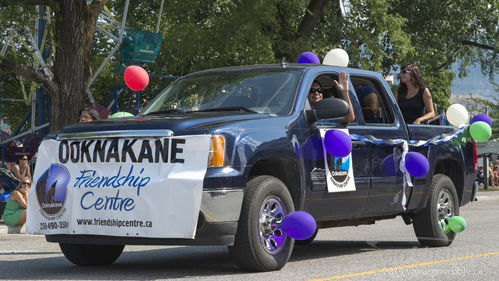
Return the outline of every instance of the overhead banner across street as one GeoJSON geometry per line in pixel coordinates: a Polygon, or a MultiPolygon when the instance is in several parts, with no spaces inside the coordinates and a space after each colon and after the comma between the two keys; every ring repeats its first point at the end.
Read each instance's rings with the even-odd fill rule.
{"type": "Polygon", "coordinates": [[[194,238],[201,201],[203,179],[206,172],[210,141],[210,135],[202,135],[143,139],[145,138],[80,140],[44,140],[38,149],[38,159],[28,200],[27,234],[87,234],[138,237],[177,238],[194,238]]]}

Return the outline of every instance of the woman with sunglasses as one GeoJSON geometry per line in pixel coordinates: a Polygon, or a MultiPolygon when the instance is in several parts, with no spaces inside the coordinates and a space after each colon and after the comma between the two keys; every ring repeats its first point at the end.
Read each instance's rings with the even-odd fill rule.
{"type": "Polygon", "coordinates": [[[432,99],[429,89],[424,84],[421,72],[415,64],[409,64],[402,67],[400,83],[399,87],[395,96],[406,123],[409,124],[420,124],[425,121],[432,119],[435,115],[432,99]]]}
{"type": "Polygon", "coordinates": [[[3,216],[5,224],[9,226],[14,226],[23,225],[26,221],[26,210],[27,206],[28,194],[31,184],[31,179],[28,177],[23,177],[16,189],[10,194],[9,199],[5,207],[3,216]]]}
{"type": "MultiPolygon", "coordinates": [[[[339,78],[339,82],[335,80],[333,80],[338,91],[341,95],[341,98],[347,102],[349,106],[350,110],[348,115],[343,118],[339,120],[339,122],[345,124],[353,121],[355,118],[353,111],[352,106],[349,95],[348,88],[348,75],[344,72],[340,72],[339,78]]],[[[318,80],[314,80],[309,91],[307,98],[312,109],[314,109],[315,103],[323,99],[323,95],[324,93],[321,86],[320,82],[318,80]]]]}
{"type": "Polygon", "coordinates": [[[12,171],[15,177],[20,180],[25,177],[27,177],[31,178],[30,166],[28,164],[28,157],[27,155],[23,155],[18,159],[17,164],[12,167],[12,171]]]}

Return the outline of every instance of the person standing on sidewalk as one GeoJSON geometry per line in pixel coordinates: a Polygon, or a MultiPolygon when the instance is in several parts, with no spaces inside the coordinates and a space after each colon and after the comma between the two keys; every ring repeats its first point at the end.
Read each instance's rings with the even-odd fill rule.
{"type": "Polygon", "coordinates": [[[11,193],[8,201],[5,207],[4,214],[3,213],[4,223],[8,226],[14,226],[23,225],[26,221],[26,213],[28,194],[31,184],[31,178],[27,177],[23,177],[17,188],[11,193]]]}

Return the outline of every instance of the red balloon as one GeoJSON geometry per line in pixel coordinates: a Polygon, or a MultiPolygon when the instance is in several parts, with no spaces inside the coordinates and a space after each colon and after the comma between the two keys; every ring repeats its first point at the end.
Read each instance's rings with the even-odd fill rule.
{"type": "Polygon", "coordinates": [[[133,65],[127,67],[124,73],[124,79],[127,86],[131,89],[135,91],[140,91],[142,90],[148,85],[149,81],[149,76],[146,70],[139,66],[133,65]]]}

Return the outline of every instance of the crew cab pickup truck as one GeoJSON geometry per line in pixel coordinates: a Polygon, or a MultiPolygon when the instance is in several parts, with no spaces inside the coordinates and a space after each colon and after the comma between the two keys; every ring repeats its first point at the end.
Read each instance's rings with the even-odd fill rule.
{"type": "MultiPolygon", "coordinates": [[[[306,64],[278,64],[221,68],[197,72],[178,79],[151,101],[137,116],[104,120],[68,126],[50,139],[46,139],[40,148],[29,207],[28,214],[28,233],[45,234],[47,242],[57,242],[68,260],[79,265],[97,265],[114,263],[126,245],[228,245],[235,262],[244,269],[255,271],[277,270],[286,265],[296,242],[279,228],[285,215],[298,210],[308,212],[316,221],[317,229],[334,227],[373,224],[377,221],[402,216],[406,224],[413,224],[416,237],[423,246],[449,246],[455,237],[455,233],[443,231],[447,219],[459,214],[459,207],[475,200],[476,152],[474,143],[466,129],[459,131],[452,126],[406,124],[389,86],[380,74],[358,69],[306,64]],[[430,140],[453,133],[458,135],[447,141],[419,146],[409,146],[409,150],[423,154],[429,162],[429,171],[424,177],[410,178],[411,184],[404,185],[404,173],[383,171],[383,160],[401,151],[401,147],[389,140],[430,140]],[[340,130],[352,136],[352,149],[349,156],[336,160],[323,147],[324,132],[331,129],[340,130]],[[368,114],[359,101],[355,90],[367,85],[376,91],[377,107],[368,114]],[[337,95],[334,82],[344,70],[349,76],[349,93],[353,109],[337,95]],[[320,81],[325,97],[311,108],[307,96],[314,80],[320,81]],[[354,110],[355,120],[347,124],[337,122],[350,111],[354,110]],[[176,231],[185,225],[191,226],[188,231],[176,231]],[[44,164],[43,157],[52,158],[44,164]],[[190,150],[199,154],[187,155],[190,150]]],[[[309,243],[314,236],[296,243],[309,243]]]]}

